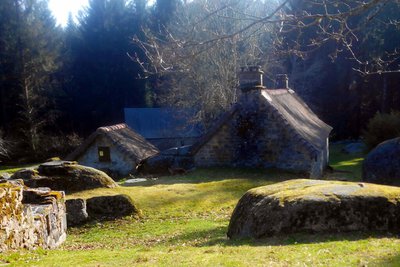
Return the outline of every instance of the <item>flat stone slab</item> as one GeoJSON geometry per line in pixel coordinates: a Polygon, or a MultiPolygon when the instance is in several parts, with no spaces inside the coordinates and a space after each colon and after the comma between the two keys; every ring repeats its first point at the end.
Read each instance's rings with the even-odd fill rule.
{"type": "Polygon", "coordinates": [[[145,178],[135,178],[133,179],[129,179],[124,182],[123,185],[126,186],[134,185],[140,183],[149,181],[145,178]]]}
{"type": "Polygon", "coordinates": [[[231,238],[243,237],[260,238],[282,233],[309,232],[332,232],[355,231],[381,231],[400,232],[400,187],[387,186],[364,183],[297,179],[249,190],[239,201],[231,217],[227,235],[231,238]]]}

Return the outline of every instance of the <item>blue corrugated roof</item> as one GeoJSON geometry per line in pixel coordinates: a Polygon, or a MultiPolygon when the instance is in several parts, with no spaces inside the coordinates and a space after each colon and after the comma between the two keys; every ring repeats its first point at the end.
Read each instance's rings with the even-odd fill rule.
{"type": "Polygon", "coordinates": [[[202,133],[202,128],[199,123],[190,122],[195,112],[188,110],[182,110],[166,108],[125,108],[124,111],[126,124],[146,138],[162,138],[195,137],[199,137],[202,133]]]}

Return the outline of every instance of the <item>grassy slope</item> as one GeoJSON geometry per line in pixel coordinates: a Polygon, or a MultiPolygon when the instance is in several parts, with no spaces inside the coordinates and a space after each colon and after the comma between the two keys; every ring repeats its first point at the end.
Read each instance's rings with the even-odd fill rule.
{"type": "MultiPolygon", "coordinates": [[[[144,214],[142,219],[126,218],[114,222],[98,223],[79,228],[70,228],[67,242],[59,249],[51,251],[19,252],[0,255],[0,262],[9,263],[16,266],[130,266],[134,265],[157,266],[271,266],[348,266],[370,265],[400,266],[400,239],[396,236],[358,233],[316,235],[304,234],[277,237],[261,240],[228,240],[225,235],[230,215],[240,196],[250,188],[299,177],[293,174],[272,171],[217,169],[210,169],[197,171],[184,177],[166,177],[145,185],[112,189],[99,189],[77,193],[69,197],[87,197],[101,195],[124,193],[133,197],[144,214]]],[[[347,159],[337,151],[333,151],[333,164],[340,168],[355,171],[353,174],[331,173],[328,178],[341,178],[342,174],[349,179],[358,179],[359,160],[353,165],[353,159],[347,159]]]]}

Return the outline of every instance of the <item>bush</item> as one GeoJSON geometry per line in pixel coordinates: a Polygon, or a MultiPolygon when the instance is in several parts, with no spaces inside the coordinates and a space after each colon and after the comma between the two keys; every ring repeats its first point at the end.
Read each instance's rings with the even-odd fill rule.
{"type": "Polygon", "coordinates": [[[370,150],[372,149],[382,142],[389,139],[395,138],[400,136],[400,112],[392,112],[389,114],[383,113],[378,113],[369,121],[366,129],[363,134],[368,149],[370,150]]]}

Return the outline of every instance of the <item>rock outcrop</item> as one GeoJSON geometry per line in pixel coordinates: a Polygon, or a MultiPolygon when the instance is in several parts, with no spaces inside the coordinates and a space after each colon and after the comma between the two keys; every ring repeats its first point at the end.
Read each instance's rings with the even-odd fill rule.
{"type": "Polygon", "coordinates": [[[395,187],[361,183],[298,179],[261,187],[249,190],[240,200],[235,209],[231,218],[227,235],[231,238],[243,237],[260,238],[282,233],[311,232],[372,231],[385,231],[400,232],[400,188],[395,187]]]}
{"type": "Polygon", "coordinates": [[[107,196],[100,196],[87,199],[87,211],[89,215],[89,218],[94,219],[111,219],[118,218],[130,215],[139,214],[140,212],[136,207],[132,200],[129,196],[121,194],[123,195],[107,196]]]}
{"type": "Polygon", "coordinates": [[[136,216],[140,216],[141,212],[136,206],[133,201],[129,196],[125,195],[115,195],[113,196],[102,196],[90,198],[86,200],[84,199],[73,199],[67,200],[66,204],[67,208],[67,218],[69,226],[74,226],[83,224],[89,221],[98,220],[110,220],[127,216],[132,215],[136,216]]]}
{"type": "Polygon", "coordinates": [[[34,249],[38,247],[47,248],[54,248],[61,244],[66,238],[66,218],[64,198],[64,193],[51,190],[47,188],[30,189],[25,188],[22,181],[13,181],[9,182],[0,183],[0,251],[5,251],[9,249],[34,249]]]}
{"type": "Polygon", "coordinates": [[[362,177],[363,181],[374,183],[382,184],[395,185],[400,185],[400,136],[399,138],[391,139],[384,142],[380,144],[368,154],[363,163],[362,170],[362,177]]]}
{"type": "Polygon", "coordinates": [[[68,226],[74,226],[81,225],[87,222],[89,218],[88,215],[86,207],[86,201],[83,199],[70,199],[66,201],[67,221],[68,226]]]}
{"type": "Polygon", "coordinates": [[[61,190],[68,193],[73,192],[102,187],[112,188],[117,186],[114,180],[105,173],[93,168],[79,165],[75,162],[63,161],[54,161],[52,162],[47,162],[39,165],[38,169],[25,169],[17,172],[9,179],[22,179],[26,185],[33,188],[42,187],[49,187],[54,190],[61,190]]]}

